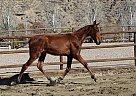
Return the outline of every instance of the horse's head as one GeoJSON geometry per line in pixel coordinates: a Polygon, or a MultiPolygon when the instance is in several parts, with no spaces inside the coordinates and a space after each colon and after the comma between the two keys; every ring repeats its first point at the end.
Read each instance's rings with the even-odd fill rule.
{"type": "Polygon", "coordinates": [[[98,27],[99,23],[97,25],[95,20],[93,23],[93,25],[91,25],[91,30],[90,35],[94,41],[97,45],[100,45],[101,41],[101,39],[99,29],[98,27]]]}

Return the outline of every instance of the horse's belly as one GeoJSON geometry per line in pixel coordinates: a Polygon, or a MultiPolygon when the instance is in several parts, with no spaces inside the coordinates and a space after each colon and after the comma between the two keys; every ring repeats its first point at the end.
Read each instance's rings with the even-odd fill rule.
{"type": "Polygon", "coordinates": [[[70,50],[69,52],[68,48],[48,48],[47,50],[46,48],[46,52],[53,55],[69,55],[70,54],[70,50]]]}
{"type": "Polygon", "coordinates": [[[47,51],[45,52],[55,55],[68,55],[70,52],[70,46],[69,39],[68,39],[63,36],[58,36],[60,37],[48,38],[48,42],[45,50],[47,51]]]}

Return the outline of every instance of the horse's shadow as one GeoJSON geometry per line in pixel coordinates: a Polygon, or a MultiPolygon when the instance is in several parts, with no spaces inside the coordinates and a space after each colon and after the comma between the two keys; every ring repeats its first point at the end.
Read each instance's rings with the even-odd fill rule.
{"type": "MultiPolygon", "coordinates": [[[[0,79],[0,85],[11,85],[11,82],[15,81],[15,79],[16,81],[19,74],[17,74],[9,78],[4,78],[0,79]]],[[[32,81],[36,81],[32,78],[30,78],[29,73],[24,73],[21,79],[21,80],[20,84],[24,84],[34,82],[32,81]]]]}

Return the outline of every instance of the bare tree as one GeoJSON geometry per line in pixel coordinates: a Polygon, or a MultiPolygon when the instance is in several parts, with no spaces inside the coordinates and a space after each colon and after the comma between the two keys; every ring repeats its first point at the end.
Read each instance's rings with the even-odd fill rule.
{"type": "Polygon", "coordinates": [[[8,30],[9,29],[14,26],[13,23],[14,25],[13,20],[14,8],[15,2],[14,4],[14,0],[1,0],[1,9],[0,7],[1,14],[0,18],[1,16],[1,22],[0,20],[1,24],[1,28],[4,29],[8,30]],[[11,24],[11,22],[12,22],[12,23],[11,24]]]}

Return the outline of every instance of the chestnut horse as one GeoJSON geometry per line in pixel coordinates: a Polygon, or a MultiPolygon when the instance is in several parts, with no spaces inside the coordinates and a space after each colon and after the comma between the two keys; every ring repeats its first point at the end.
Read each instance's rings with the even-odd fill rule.
{"type": "Polygon", "coordinates": [[[72,33],[64,34],[46,35],[48,34],[42,35],[38,35],[31,38],[29,42],[29,49],[30,57],[28,61],[23,65],[17,81],[19,83],[24,72],[33,62],[34,61],[38,58],[39,58],[37,66],[38,68],[50,82],[51,83],[56,82],[60,82],[58,81],[63,80],[66,75],[70,70],[71,69],[71,65],[73,58],[77,60],[88,70],[90,74],[92,79],[94,79],[95,82],[96,80],[96,79],[94,75],[90,69],[89,70],[88,65],[86,61],[82,58],[80,54],[81,48],[81,46],[83,42],[87,36],[91,36],[95,43],[98,45],[101,43],[100,35],[99,31],[98,24],[97,25],[95,20],[93,23],[93,25],[88,25],[72,33]],[[45,56],[46,58],[46,53],[50,54],[55,55],[67,56],[67,65],[66,69],[62,75],[62,76],[55,80],[52,80],[51,77],[48,76],[43,69],[44,62],[45,56]]]}

